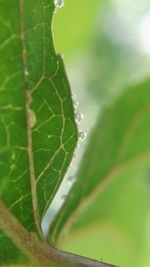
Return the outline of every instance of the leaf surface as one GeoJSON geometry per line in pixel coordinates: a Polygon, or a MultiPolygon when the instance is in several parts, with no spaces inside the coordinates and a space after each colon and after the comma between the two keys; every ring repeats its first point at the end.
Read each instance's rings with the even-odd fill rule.
{"type": "MultiPolygon", "coordinates": [[[[64,66],[61,56],[56,54],[53,44],[53,38],[51,29],[54,6],[53,0],[41,0],[37,1],[23,0],[0,0],[0,7],[1,12],[0,19],[1,36],[0,41],[0,59],[1,57],[0,70],[1,74],[0,81],[0,197],[5,205],[18,219],[27,230],[41,234],[40,226],[41,220],[56,192],[61,182],[73,155],[73,151],[77,140],[77,130],[74,119],[73,107],[71,97],[70,87],[65,73],[64,66]]],[[[0,254],[1,263],[6,258],[12,262],[19,256],[16,249],[16,253],[11,242],[2,231],[0,235],[0,254]],[[8,252],[6,256],[6,247],[8,252]]]]}

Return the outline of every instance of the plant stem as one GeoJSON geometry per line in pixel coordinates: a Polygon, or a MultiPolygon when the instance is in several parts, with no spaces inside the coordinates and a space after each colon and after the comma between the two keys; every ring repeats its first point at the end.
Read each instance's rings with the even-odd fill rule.
{"type": "Polygon", "coordinates": [[[113,265],[90,259],[69,253],[57,250],[52,246],[45,240],[39,240],[36,234],[28,232],[23,226],[10,211],[6,208],[4,204],[0,200],[0,227],[4,232],[11,240],[20,251],[29,258],[31,263],[30,266],[45,267],[78,267],[82,266],[89,267],[113,267],[113,265]]]}

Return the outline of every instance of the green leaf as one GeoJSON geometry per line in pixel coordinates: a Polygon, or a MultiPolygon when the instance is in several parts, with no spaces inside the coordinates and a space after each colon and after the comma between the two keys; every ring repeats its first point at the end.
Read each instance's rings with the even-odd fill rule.
{"type": "MultiPolygon", "coordinates": [[[[141,183],[141,176],[143,179],[143,174],[150,164],[150,126],[149,122],[150,118],[150,81],[147,81],[135,86],[127,89],[120,93],[120,95],[110,103],[105,105],[96,125],[89,139],[89,143],[84,155],[79,171],[77,180],[66,200],[62,208],[54,220],[49,233],[50,239],[54,243],[58,242],[64,235],[68,229],[77,218],[78,215],[81,214],[77,223],[73,229],[82,229],[80,234],[84,232],[84,228],[90,224],[92,225],[93,231],[97,231],[93,223],[99,220],[104,220],[108,215],[107,211],[112,209],[113,218],[115,218],[115,206],[118,207],[120,221],[124,222],[124,226],[129,235],[130,233],[129,226],[125,217],[120,215],[120,210],[124,208],[126,202],[129,207],[127,214],[132,218],[128,221],[132,226],[132,233],[135,239],[136,235],[144,220],[140,219],[140,213],[134,212],[133,217],[131,216],[132,212],[130,207],[134,202],[133,209],[139,206],[142,210],[142,204],[148,203],[143,196],[142,189],[136,190],[135,199],[132,193],[135,187],[129,181],[136,180],[141,183]],[[83,213],[83,211],[87,206],[96,196],[98,196],[91,206],[83,213]],[[100,196],[106,188],[107,190],[107,202],[105,197],[100,196]],[[141,196],[141,205],[139,202],[139,192],[141,196]],[[129,201],[126,199],[129,192],[129,201]],[[121,204],[117,206],[119,201],[121,204]],[[135,219],[139,219],[138,223],[135,219]],[[137,225],[135,229],[135,221],[137,225]],[[115,185],[115,180],[118,181],[115,185]]],[[[80,241],[87,240],[84,234],[80,241]]],[[[141,213],[141,218],[143,213],[147,210],[146,206],[141,213]]],[[[103,248],[104,241],[100,240],[103,248]]],[[[106,252],[107,250],[107,241],[106,243],[106,252]]],[[[137,241],[141,240],[141,236],[137,241]]],[[[119,244],[117,249],[120,249],[119,244]]],[[[110,256],[109,261],[112,261],[110,256]]],[[[99,247],[96,242],[97,247],[99,247]]]]}
{"type": "Polygon", "coordinates": [[[149,194],[146,181],[145,180],[146,173],[149,167],[150,162],[146,162],[138,166],[134,164],[122,173],[117,175],[114,181],[100,194],[92,202],[79,217],[72,230],[69,237],[65,241],[63,245],[64,250],[87,256],[97,259],[101,257],[104,261],[113,263],[122,267],[126,266],[131,267],[133,266],[142,267],[146,255],[147,237],[147,220],[149,212],[149,194]]]}
{"type": "MultiPolygon", "coordinates": [[[[42,235],[40,226],[42,218],[53,198],[61,182],[71,160],[77,140],[77,130],[75,122],[72,102],[70,88],[65,72],[61,55],[57,54],[54,49],[51,29],[54,6],[53,0],[41,0],[37,1],[23,0],[0,0],[0,7],[1,12],[0,21],[1,34],[0,47],[0,56],[1,60],[0,69],[1,74],[0,79],[0,197],[2,201],[12,214],[17,217],[24,227],[29,231],[38,233],[38,235],[42,235]]],[[[20,256],[18,249],[14,247],[11,240],[7,237],[7,233],[0,232],[0,263],[16,262],[20,256]]]]}

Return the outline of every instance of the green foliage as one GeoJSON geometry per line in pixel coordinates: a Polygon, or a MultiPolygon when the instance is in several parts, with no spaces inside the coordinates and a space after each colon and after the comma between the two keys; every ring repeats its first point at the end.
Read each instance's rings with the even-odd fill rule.
{"type": "MultiPolygon", "coordinates": [[[[12,214],[15,215],[25,228],[30,232],[34,232],[41,236],[41,221],[60,184],[70,162],[77,139],[77,131],[75,123],[70,88],[65,72],[63,62],[61,56],[56,54],[54,49],[51,30],[52,18],[54,7],[53,1],[45,0],[37,1],[11,0],[0,1],[0,8],[1,12],[0,21],[1,32],[0,55],[1,60],[0,69],[1,75],[0,80],[0,196],[2,201],[12,214]]],[[[7,234],[1,231],[0,238],[0,263],[14,263],[19,260],[20,253],[16,247],[12,244],[12,240],[8,239],[7,234]]]]}
{"type": "MultiPolygon", "coordinates": [[[[98,235],[101,227],[100,221],[104,222],[111,219],[112,226],[108,225],[109,232],[114,223],[122,232],[120,239],[127,235],[131,236],[126,253],[124,256],[124,263],[137,266],[140,262],[143,251],[143,245],[145,241],[144,233],[139,234],[141,227],[145,222],[143,216],[148,209],[148,200],[144,194],[144,190],[140,188],[140,184],[145,183],[142,177],[146,176],[150,162],[149,158],[150,152],[150,141],[149,137],[150,129],[149,121],[150,117],[150,106],[149,104],[150,94],[149,90],[150,82],[148,81],[123,91],[117,98],[113,99],[111,103],[105,104],[90,138],[89,143],[82,160],[78,174],[78,179],[71,191],[64,205],[55,219],[50,230],[50,235],[53,241],[57,240],[76,219],[78,213],[81,214],[72,231],[76,233],[86,256],[88,249],[86,250],[88,234],[93,229],[94,233],[100,237],[101,244],[98,245],[97,254],[93,252],[93,256],[101,257],[99,254],[104,244],[101,233],[98,235]],[[83,209],[95,196],[98,196],[86,211],[82,214],[83,209]],[[130,264],[128,261],[127,253],[130,258],[130,264]],[[108,187],[106,193],[102,191],[108,187]],[[134,247],[130,255],[131,246],[134,247]],[[78,237],[83,234],[82,240],[78,237]],[[92,228],[86,228],[90,224],[92,228]],[[137,246],[139,250],[137,256],[137,246]],[[138,208],[142,211],[140,214],[138,208]]],[[[105,240],[106,249],[110,250],[110,257],[118,266],[122,262],[118,256],[118,250],[120,250],[120,243],[117,244],[117,250],[114,256],[113,244],[109,246],[105,240]]],[[[72,243],[76,242],[74,234],[71,240],[65,248],[72,249],[78,253],[80,252],[80,246],[78,241],[78,247],[72,243]]],[[[126,241],[122,239],[121,243],[126,247],[126,241]]],[[[95,242],[89,238],[89,243],[95,242]]],[[[124,253],[124,247],[119,253],[124,253]]],[[[109,260],[107,255],[105,260],[109,260]]]]}
{"type": "Polygon", "coordinates": [[[93,267],[113,266],[99,261],[95,261],[75,255],[65,253],[53,248],[50,244],[58,245],[70,227],[72,232],[63,244],[65,250],[82,255],[111,262],[121,266],[135,267],[144,267],[143,262],[146,252],[145,222],[149,211],[149,186],[148,182],[150,158],[150,126],[149,122],[150,116],[150,84],[149,80],[133,86],[126,86],[132,78],[131,71],[126,65],[138,56],[134,63],[135,73],[139,73],[139,66],[135,69],[136,61],[145,62],[143,57],[137,55],[133,48],[119,45],[104,32],[104,19],[110,0],[102,1],[100,9],[97,9],[99,1],[82,1],[66,0],[66,6],[63,12],[59,12],[56,18],[54,29],[60,33],[55,37],[57,47],[66,54],[84,47],[84,51],[90,48],[86,56],[85,64],[90,61],[88,57],[92,57],[89,67],[91,75],[86,75],[86,83],[92,93],[88,93],[98,104],[105,100],[87,144],[79,169],[76,182],[69,193],[63,206],[55,217],[48,233],[49,243],[42,233],[41,224],[44,215],[53,200],[66,172],[72,158],[78,137],[77,127],[75,123],[70,87],[65,71],[62,56],[55,52],[51,28],[54,10],[54,0],[49,0],[0,0],[0,24],[1,28],[0,51],[0,159],[0,265],[19,266],[34,266],[71,267],[84,265],[93,267]],[[94,40],[92,24],[95,14],[98,14],[99,32],[94,40]],[[114,91],[117,95],[107,102],[106,96],[114,91]],[[93,41],[93,51],[90,50],[93,41]]]}

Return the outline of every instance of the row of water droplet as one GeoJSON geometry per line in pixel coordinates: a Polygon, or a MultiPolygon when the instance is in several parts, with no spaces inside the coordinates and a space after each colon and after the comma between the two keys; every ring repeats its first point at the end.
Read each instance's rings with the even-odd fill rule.
{"type": "MultiPolygon", "coordinates": [[[[79,125],[80,125],[84,117],[82,113],[78,112],[77,111],[78,105],[79,107],[79,101],[78,103],[77,98],[75,94],[72,94],[73,106],[74,106],[75,114],[75,120],[78,126],[79,125]]],[[[86,139],[87,133],[81,130],[79,130],[78,133],[79,140],[84,141],[86,139]]],[[[60,7],[64,6],[64,0],[54,0],[55,8],[62,8],[60,7]]],[[[79,148],[79,144],[78,142],[76,149],[77,150],[79,148]]],[[[61,55],[62,58],[64,58],[64,55],[61,55]]],[[[75,158],[76,156],[76,152],[74,154],[75,158]]]]}
{"type": "MultiPolygon", "coordinates": [[[[46,233],[49,226],[50,219],[51,217],[51,222],[56,215],[60,209],[63,204],[66,200],[68,196],[69,192],[74,184],[77,180],[77,174],[78,170],[74,170],[75,174],[74,175],[70,174],[73,172],[73,168],[71,168],[68,174],[64,179],[49,209],[44,218],[42,226],[43,231],[46,233]]],[[[73,94],[72,97],[75,115],[75,120],[78,126],[78,128],[84,117],[82,113],[78,112],[78,109],[79,103],[75,94],[73,94]]],[[[78,130],[78,133],[79,141],[84,141],[86,137],[87,134],[83,131],[82,130],[78,130]]],[[[78,141],[75,152],[74,157],[76,156],[77,150],[80,146],[78,141]]]]}
{"type": "MultiPolygon", "coordinates": [[[[72,94],[73,106],[74,106],[75,116],[75,120],[78,126],[78,128],[81,123],[84,117],[83,114],[77,111],[79,105],[79,101],[78,103],[77,98],[75,94],[72,94]]],[[[87,133],[82,130],[78,130],[78,135],[79,141],[84,141],[86,139],[87,133]]],[[[55,8],[55,14],[58,7],[59,8],[63,7],[64,3],[64,1],[62,0],[54,0],[55,8]]],[[[67,177],[68,185],[71,188],[74,183],[75,183],[76,179],[76,175],[72,176],[71,175],[68,179],[67,177]]],[[[78,141],[75,152],[74,153],[74,157],[78,156],[77,155],[77,151],[80,146],[78,141]]],[[[66,199],[67,195],[63,194],[62,196],[61,194],[61,199],[64,200],[66,199]]]]}
{"type": "MultiPolygon", "coordinates": [[[[71,188],[75,182],[76,180],[76,176],[75,175],[73,176],[69,176],[67,179],[68,184],[69,188],[71,188]]],[[[61,198],[64,202],[67,197],[67,194],[63,194],[62,196],[61,194],[61,198]]]]}
{"type": "MultiPolygon", "coordinates": [[[[75,120],[77,124],[78,128],[81,123],[84,117],[85,116],[81,113],[77,111],[79,105],[79,101],[78,103],[77,98],[75,94],[72,94],[73,106],[74,106],[75,116],[75,120]]],[[[77,177],[76,175],[72,176],[69,176],[67,179],[68,186],[71,188],[76,181],[77,177]]],[[[87,133],[81,130],[79,130],[78,133],[79,141],[84,141],[86,139],[87,133]]],[[[77,155],[77,151],[80,146],[79,142],[78,141],[75,152],[74,153],[74,157],[78,156],[77,155]]],[[[62,202],[63,200],[64,202],[67,197],[67,194],[65,194],[61,195],[62,202]]]]}
{"type": "MultiPolygon", "coordinates": [[[[73,106],[74,106],[75,114],[75,120],[78,126],[80,125],[84,117],[85,116],[81,113],[77,111],[77,109],[79,105],[79,103],[76,98],[77,98],[75,94],[72,94],[73,106]]],[[[79,130],[79,135],[78,133],[79,140],[84,141],[86,139],[87,133],[81,130],[79,130]]]]}

